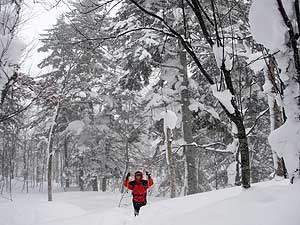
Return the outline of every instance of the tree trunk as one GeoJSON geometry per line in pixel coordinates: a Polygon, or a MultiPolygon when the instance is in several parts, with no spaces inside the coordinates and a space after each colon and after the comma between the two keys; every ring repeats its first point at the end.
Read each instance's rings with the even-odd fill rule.
{"type": "Polygon", "coordinates": [[[171,198],[175,198],[176,196],[176,179],[175,164],[172,152],[172,132],[170,128],[167,128],[166,140],[167,146],[167,159],[169,171],[170,181],[170,196],[171,198]]]}
{"type": "MultiPolygon", "coordinates": [[[[296,171],[294,170],[299,170],[299,159],[297,162],[294,157],[288,157],[288,155],[294,155],[299,154],[300,150],[299,145],[295,139],[295,135],[298,135],[299,130],[295,127],[300,127],[300,60],[300,56],[298,44],[298,36],[299,31],[296,30],[294,26],[294,21],[299,29],[300,26],[299,21],[300,14],[299,9],[299,0],[296,0],[294,5],[295,9],[296,17],[295,21],[291,20],[288,15],[285,8],[282,0],[277,0],[278,9],[285,24],[288,29],[288,33],[289,37],[286,42],[289,51],[285,51],[280,54],[280,58],[285,57],[285,61],[283,64],[281,59],[278,60],[278,65],[284,72],[286,78],[286,74],[289,79],[284,78],[284,83],[285,89],[283,93],[283,102],[285,106],[287,114],[287,118],[286,125],[290,129],[289,134],[284,140],[287,152],[283,152],[280,148],[284,147],[276,142],[271,144],[273,148],[277,148],[277,152],[281,152],[281,155],[286,156],[287,163],[286,167],[288,174],[292,177],[294,177],[296,171]],[[289,63],[285,64],[287,60],[289,63]],[[293,63],[294,67],[290,65],[293,63]]],[[[285,135],[282,133],[286,133],[286,130],[279,128],[277,131],[277,135],[285,135]]],[[[272,132],[268,140],[272,139],[271,143],[275,141],[276,136],[271,137],[272,132]]],[[[278,57],[276,54],[274,58],[278,57]]]]}
{"type": "Polygon", "coordinates": [[[47,156],[47,150],[45,147],[42,154],[43,159],[42,170],[41,178],[40,189],[38,190],[43,191],[44,187],[44,182],[46,175],[46,169],[48,157],[47,156]]]}
{"type": "Polygon", "coordinates": [[[244,124],[244,120],[243,116],[241,112],[242,111],[237,104],[236,99],[236,91],[234,88],[233,83],[231,78],[232,76],[231,71],[226,69],[225,62],[224,60],[222,63],[221,69],[225,82],[227,88],[234,97],[231,100],[231,104],[234,109],[234,113],[230,113],[226,107],[219,101],[230,120],[235,124],[237,132],[237,138],[239,142],[238,152],[239,151],[240,152],[241,160],[240,159],[241,167],[241,182],[243,187],[246,188],[250,188],[251,186],[251,181],[250,160],[249,149],[247,136],[244,124]]]}
{"type": "Polygon", "coordinates": [[[121,188],[121,193],[123,193],[125,189],[123,184],[123,180],[124,180],[127,174],[129,167],[129,142],[128,138],[126,138],[125,149],[125,167],[124,172],[122,177],[121,188]]]}
{"type": "MultiPolygon", "coordinates": [[[[52,191],[53,187],[52,186],[52,155],[53,154],[49,155],[48,162],[48,201],[52,201],[53,200],[52,191]]],[[[51,151],[50,153],[52,153],[51,151]]]]}
{"type": "Polygon", "coordinates": [[[79,183],[80,191],[84,191],[84,179],[83,181],[84,172],[82,168],[80,168],[79,173],[79,183]]]}
{"type": "Polygon", "coordinates": [[[80,191],[84,191],[84,182],[83,175],[84,177],[83,162],[83,158],[81,157],[80,157],[79,161],[80,160],[79,175],[79,183],[80,191]]]}
{"type": "Polygon", "coordinates": [[[52,177],[53,169],[53,143],[56,124],[60,109],[60,103],[57,103],[57,104],[54,116],[53,117],[52,124],[49,132],[48,141],[48,146],[47,151],[49,155],[48,156],[48,201],[52,201],[53,199],[53,195],[52,197],[53,191],[52,177]]]}
{"type": "MultiPolygon", "coordinates": [[[[182,68],[182,72],[181,70],[183,80],[182,85],[181,98],[182,112],[182,116],[183,138],[187,144],[191,144],[193,142],[192,125],[192,114],[189,108],[190,102],[189,82],[188,78],[187,65],[187,59],[186,52],[183,48],[179,42],[180,50],[179,56],[180,58],[180,64],[182,68]]],[[[194,194],[198,192],[197,175],[196,156],[196,152],[193,145],[186,145],[184,146],[185,164],[185,171],[186,187],[187,195],[194,194]]]]}
{"type": "Polygon", "coordinates": [[[97,176],[94,176],[92,180],[92,190],[94,191],[98,191],[96,192],[100,191],[98,189],[98,180],[97,176]]]}
{"type": "Polygon", "coordinates": [[[25,184],[29,183],[28,182],[27,166],[27,161],[26,157],[27,151],[27,141],[25,136],[24,148],[23,146],[24,150],[23,157],[23,177],[24,181],[23,186],[23,190],[25,190],[26,186],[29,186],[25,184]]]}
{"type": "Polygon", "coordinates": [[[106,192],[107,190],[107,179],[105,175],[102,179],[101,186],[101,188],[102,192],[106,192]]]}
{"type": "Polygon", "coordinates": [[[61,157],[59,152],[57,153],[55,158],[53,158],[54,166],[52,173],[53,171],[53,180],[55,180],[55,183],[59,184],[61,181],[61,179],[60,174],[61,176],[60,169],[60,157],[61,157]]]}
{"type": "Polygon", "coordinates": [[[29,193],[29,179],[30,163],[30,142],[29,142],[27,150],[27,161],[26,174],[27,178],[26,183],[26,192],[29,193]]]}
{"type": "Polygon", "coordinates": [[[235,156],[236,164],[236,169],[235,180],[235,184],[236,186],[240,186],[241,184],[240,168],[240,158],[239,160],[240,154],[240,150],[238,149],[235,156]]]}
{"type": "Polygon", "coordinates": [[[242,186],[245,188],[249,188],[250,186],[251,177],[250,174],[250,158],[249,153],[248,142],[246,133],[245,128],[243,123],[243,119],[241,116],[237,116],[236,120],[237,132],[238,132],[237,135],[239,142],[239,149],[241,157],[241,172],[242,186]]]}
{"type": "Polygon", "coordinates": [[[65,188],[69,188],[70,186],[69,167],[68,150],[68,138],[66,135],[64,142],[64,170],[65,184],[65,188]]]}
{"type": "MultiPolygon", "coordinates": [[[[269,60],[268,70],[265,74],[265,80],[271,83],[272,87],[270,91],[272,93],[268,93],[268,100],[270,115],[271,132],[279,128],[283,123],[283,117],[281,108],[277,103],[275,97],[275,96],[279,91],[277,87],[279,86],[276,82],[276,73],[275,68],[276,70],[275,59],[272,57],[270,57],[269,60]]],[[[277,152],[272,149],[273,155],[273,160],[275,172],[275,176],[287,178],[287,175],[283,157],[280,157],[277,152]]]]}

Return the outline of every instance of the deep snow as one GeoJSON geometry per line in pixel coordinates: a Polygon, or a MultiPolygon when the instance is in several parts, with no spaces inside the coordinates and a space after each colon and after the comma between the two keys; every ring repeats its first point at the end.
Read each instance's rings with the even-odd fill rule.
{"type": "Polygon", "coordinates": [[[278,225],[300,225],[300,219],[299,211],[300,207],[300,187],[299,183],[295,185],[289,185],[287,180],[283,181],[273,181],[256,184],[250,190],[244,190],[238,187],[204,193],[161,202],[154,204],[143,211],[142,216],[130,225],[138,224],[149,225],[181,225],[185,224],[192,225],[278,225]]]}
{"type": "Polygon", "coordinates": [[[141,215],[137,218],[133,217],[129,192],[125,197],[121,208],[117,207],[121,194],[115,193],[79,192],[57,193],[54,196],[54,202],[47,203],[45,194],[18,194],[14,196],[14,201],[10,202],[0,198],[0,224],[3,225],[118,225],[134,225],[138,224],[147,225],[181,225],[185,224],[196,225],[300,225],[300,219],[299,211],[300,207],[300,184],[289,185],[287,181],[271,181],[253,185],[250,190],[244,190],[239,187],[230,188],[222,190],[209,192],[180,198],[157,201],[158,199],[150,197],[148,206],[142,208],[141,215]]]}

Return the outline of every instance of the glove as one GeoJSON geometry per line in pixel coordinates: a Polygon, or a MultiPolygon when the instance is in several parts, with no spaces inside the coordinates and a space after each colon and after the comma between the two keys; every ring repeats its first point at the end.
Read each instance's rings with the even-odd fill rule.
{"type": "Polygon", "coordinates": [[[130,173],[129,171],[128,174],[126,176],[126,180],[128,180],[131,174],[130,173]]]}
{"type": "Polygon", "coordinates": [[[152,175],[147,171],[146,170],[146,175],[149,177],[152,175]]]}

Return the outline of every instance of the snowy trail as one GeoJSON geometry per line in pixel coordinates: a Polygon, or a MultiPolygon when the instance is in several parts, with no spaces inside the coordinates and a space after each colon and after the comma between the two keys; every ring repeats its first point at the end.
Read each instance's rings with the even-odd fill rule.
{"type": "MultiPolygon", "coordinates": [[[[126,224],[126,221],[131,219],[133,217],[128,215],[132,215],[131,211],[126,210],[118,208],[113,208],[113,209],[102,212],[101,211],[97,212],[88,212],[84,214],[77,216],[72,217],[53,220],[43,223],[40,224],[43,225],[75,225],[73,224],[80,225],[101,225],[105,224],[114,225],[126,224]]],[[[36,224],[31,224],[34,225],[38,225],[36,224]]]]}
{"type": "Polygon", "coordinates": [[[253,185],[250,190],[244,190],[239,187],[231,188],[183,197],[163,200],[161,199],[150,197],[148,205],[141,210],[141,216],[134,218],[132,209],[130,193],[125,197],[121,208],[117,207],[121,195],[114,193],[77,192],[61,193],[55,194],[55,202],[47,203],[45,195],[37,194],[28,195],[22,194],[16,196],[14,202],[8,202],[0,199],[0,225],[134,225],[138,224],[149,225],[181,225],[185,224],[194,225],[282,225],[300,225],[300,216],[298,212],[300,205],[300,184],[293,185],[289,185],[287,181],[283,181],[277,182],[271,181],[253,185]]]}
{"type": "Polygon", "coordinates": [[[122,208],[117,207],[119,200],[121,194],[107,193],[83,192],[70,192],[66,193],[58,193],[54,195],[54,201],[49,203],[46,198],[46,194],[16,194],[12,203],[4,199],[0,199],[0,225],[70,225],[86,225],[111,224],[111,225],[123,223],[126,217],[130,218],[132,214],[129,195],[124,200],[122,208]]]}
{"type": "MultiPolygon", "coordinates": [[[[66,193],[54,193],[54,202],[47,202],[47,198],[46,194],[32,193],[34,194],[15,194],[13,202],[0,198],[0,225],[124,225],[129,224],[131,220],[135,219],[133,216],[133,211],[131,203],[131,195],[129,192],[123,199],[121,208],[117,207],[121,196],[119,193],[84,192],[68,192],[66,193]]],[[[154,202],[162,199],[149,196],[149,202],[154,202]]]]}

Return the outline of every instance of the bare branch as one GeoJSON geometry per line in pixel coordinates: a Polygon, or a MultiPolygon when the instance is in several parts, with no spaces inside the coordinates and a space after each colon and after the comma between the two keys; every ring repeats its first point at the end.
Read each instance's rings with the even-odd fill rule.
{"type": "Polygon", "coordinates": [[[256,118],[252,127],[248,130],[247,135],[248,136],[254,129],[260,119],[268,112],[269,112],[269,108],[267,108],[267,109],[260,113],[256,118]]]}

